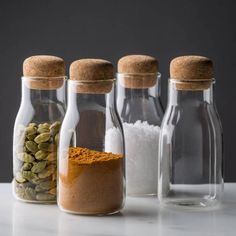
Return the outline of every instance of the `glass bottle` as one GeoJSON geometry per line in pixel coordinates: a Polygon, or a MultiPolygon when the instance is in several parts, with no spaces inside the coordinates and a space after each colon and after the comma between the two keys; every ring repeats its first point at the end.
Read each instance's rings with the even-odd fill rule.
{"type": "Polygon", "coordinates": [[[82,59],[72,63],[70,67],[70,79],[68,82],[68,108],[62,125],[60,142],[59,147],[59,191],[58,204],[61,210],[70,213],[89,215],[101,215],[114,214],[122,209],[124,202],[125,191],[124,148],[123,132],[121,126],[117,113],[116,106],[114,100],[114,82],[113,67],[111,63],[107,61],[99,59],[82,59]]]}
{"type": "Polygon", "coordinates": [[[65,113],[65,95],[64,91],[65,75],[65,67],[63,59],[56,57],[39,55],[41,56],[33,56],[25,60],[23,65],[24,75],[22,78],[22,93],[21,104],[15,122],[13,140],[13,193],[16,198],[23,201],[28,202],[47,203],[56,201],[57,155],[57,145],[60,126],[65,113]]]}
{"type": "Polygon", "coordinates": [[[157,195],[157,177],[159,132],[163,114],[163,110],[160,98],[160,73],[158,73],[158,63],[156,59],[152,57],[143,55],[130,55],[122,58],[118,62],[117,85],[117,102],[118,112],[121,118],[124,130],[126,150],[126,183],[127,195],[134,196],[157,195]]]}
{"type": "Polygon", "coordinates": [[[159,157],[159,199],[162,204],[168,206],[179,206],[196,208],[217,206],[221,199],[223,190],[222,163],[222,130],[220,121],[214,101],[214,92],[213,65],[210,59],[198,56],[182,56],[174,59],[171,63],[170,68],[171,78],[169,81],[169,88],[168,103],[161,127],[159,157]]]}

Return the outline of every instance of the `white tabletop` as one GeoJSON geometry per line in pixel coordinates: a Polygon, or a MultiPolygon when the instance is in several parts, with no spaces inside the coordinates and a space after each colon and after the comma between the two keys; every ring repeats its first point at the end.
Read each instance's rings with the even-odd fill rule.
{"type": "Polygon", "coordinates": [[[195,211],[160,209],[156,198],[127,198],[125,207],[122,213],[116,215],[103,217],[80,216],[68,214],[60,211],[56,205],[45,205],[22,203],[13,199],[11,192],[11,184],[0,184],[0,236],[49,236],[53,235],[62,236],[110,236],[114,235],[121,236],[126,236],[130,235],[139,236],[173,236],[196,236],[236,236],[236,184],[225,184],[225,195],[224,202],[220,208],[216,210],[206,211],[195,211]]]}

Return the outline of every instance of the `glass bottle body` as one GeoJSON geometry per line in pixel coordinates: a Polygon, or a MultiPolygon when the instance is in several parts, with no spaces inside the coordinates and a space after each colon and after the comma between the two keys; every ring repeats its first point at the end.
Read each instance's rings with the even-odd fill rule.
{"type": "Polygon", "coordinates": [[[65,113],[65,100],[64,87],[65,77],[51,78],[22,77],[22,96],[20,108],[15,121],[13,139],[13,173],[14,177],[13,182],[13,193],[16,198],[23,201],[30,202],[47,203],[56,201],[57,157],[57,142],[59,135],[60,125],[65,113]],[[39,88],[43,83],[46,87],[39,88]]]}
{"type": "Polygon", "coordinates": [[[156,75],[150,74],[140,74],[134,75],[118,73],[117,76],[117,102],[118,112],[122,121],[126,145],[126,189],[128,195],[134,196],[157,195],[157,175],[159,132],[163,114],[163,110],[160,99],[160,74],[156,75]],[[152,79],[155,75],[155,82],[150,86],[145,86],[148,78],[152,79]],[[126,81],[130,79],[131,76],[131,83],[125,86],[126,81]],[[137,88],[137,79],[139,83],[137,88]]]}
{"type": "Polygon", "coordinates": [[[167,205],[191,207],[201,207],[216,206],[221,200],[223,189],[222,164],[222,129],[218,114],[214,103],[213,94],[214,81],[209,83],[209,87],[201,90],[186,90],[178,89],[178,86],[183,87],[180,82],[171,79],[169,83],[169,93],[167,109],[163,119],[160,136],[159,163],[159,199],[161,203],[167,205]]]}
{"type": "Polygon", "coordinates": [[[77,92],[77,89],[80,85],[85,86],[86,82],[72,81],[68,81],[68,108],[62,125],[60,142],[59,147],[59,191],[58,204],[61,210],[71,213],[89,215],[103,215],[116,213],[122,209],[124,203],[125,189],[124,156],[124,144],[123,133],[114,102],[114,88],[108,93],[101,94],[77,92]]]}

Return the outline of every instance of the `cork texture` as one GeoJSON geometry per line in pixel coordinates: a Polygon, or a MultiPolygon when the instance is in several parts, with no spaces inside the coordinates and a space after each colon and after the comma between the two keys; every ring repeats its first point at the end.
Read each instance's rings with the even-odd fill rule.
{"type": "Polygon", "coordinates": [[[122,80],[121,81],[121,85],[125,87],[126,88],[132,88],[136,89],[147,88],[151,87],[155,85],[157,79],[158,67],[158,60],[153,57],[145,55],[129,55],[121,58],[118,62],[118,73],[124,75],[122,80]]]}
{"type": "Polygon", "coordinates": [[[82,59],[75,61],[71,64],[70,69],[70,80],[74,80],[79,82],[76,87],[76,91],[74,92],[83,93],[96,93],[100,94],[105,93],[109,93],[112,89],[112,88],[114,81],[114,71],[112,63],[108,61],[100,59],[82,59]]]}
{"type": "Polygon", "coordinates": [[[208,58],[201,56],[182,56],[175,58],[171,61],[170,66],[170,78],[180,82],[176,82],[176,88],[180,90],[201,90],[208,89],[210,86],[213,79],[213,65],[212,61],[208,58]]]}
{"type": "Polygon", "coordinates": [[[117,77],[122,87],[133,89],[142,89],[149,88],[155,86],[155,85],[157,81],[157,74],[118,74],[117,77]]]}
{"type": "Polygon", "coordinates": [[[64,81],[65,73],[65,64],[63,59],[55,56],[45,55],[35,55],[37,56],[32,56],[26,59],[25,60],[23,64],[23,75],[24,77],[28,77],[27,82],[27,86],[32,89],[47,90],[55,89],[59,88],[63,85],[64,81]]]}

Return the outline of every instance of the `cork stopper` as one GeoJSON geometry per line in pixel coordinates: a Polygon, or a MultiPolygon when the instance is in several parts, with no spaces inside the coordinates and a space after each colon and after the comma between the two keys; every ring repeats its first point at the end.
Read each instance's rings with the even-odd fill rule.
{"type": "Polygon", "coordinates": [[[112,86],[114,81],[114,72],[112,63],[108,61],[100,59],[79,59],[81,60],[74,61],[70,66],[70,80],[78,81],[76,88],[76,92],[81,93],[90,93],[99,94],[108,93],[112,90],[112,86]]]}
{"type": "Polygon", "coordinates": [[[32,56],[24,60],[23,67],[23,73],[24,77],[28,77],[27,84],[28,88],[35,89],[48,90],[60,88],[63,84],[65,75],[65,64],[63,59],[55,56],[45,55],[35,55],[37,56],[32,56]]]}
{"type": "Polygon", "coordinates": [[[179,90],[201,90],[208,89],[210,86],[213,79],[213,65],[212,61],[208,58],[201,56],[182,56],[175,58],[171,61],[170,66],[170,75],[171,79],[173,79],[177,81],[176,88],[179,90]]]}
{"type": "Polygon", "coordinates": [[[118,72],[121,76],[117,75],[121,78],[120,81],[121,85],[126,88],[132,88],[137,89],[153,87],[156,83],[158,70],[158,61],[153,57],[145,55],[129,55],[122,57],[118,62],[118,72]]]}

